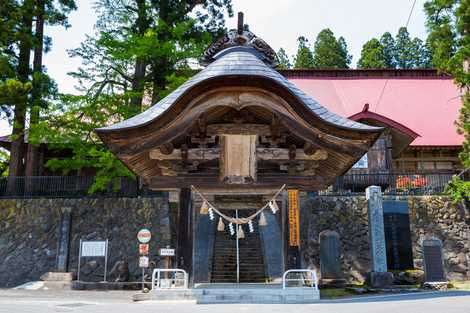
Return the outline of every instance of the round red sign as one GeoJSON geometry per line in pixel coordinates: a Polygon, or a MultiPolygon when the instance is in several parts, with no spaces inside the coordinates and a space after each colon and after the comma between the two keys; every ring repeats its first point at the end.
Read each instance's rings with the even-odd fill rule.
{"type": "Polygon", "coordinates": [[[137,238],[140,243],[148,243],[151,239],[151,234],[150,230],[144,228],[140,230],[137,235],[137,238]]]}

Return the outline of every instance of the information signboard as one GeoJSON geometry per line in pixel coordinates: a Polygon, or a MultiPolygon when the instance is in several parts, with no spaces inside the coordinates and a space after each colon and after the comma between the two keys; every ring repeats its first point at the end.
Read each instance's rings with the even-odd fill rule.
{"type": "Polygon", "coordinates": [[[105,241],[82,241],[81,244],[81,256],[84,257],[105,257],[106,255],[106,246],[107,242],[105,241]]]}
{"type": "Polygon", "coordinates": [[[139,244],[139,254],[142,255],[148,255],[149,253],[149,244],[139,244]]]}
{"type": "Polygon", "coordinates": [[[149,257],[147,256],[140,256],[139,261],[139,267],[144,268],[148,268],[149,266],[149,257]]]}
{"type": "Polygon", "coordinates": [[[167,248],[161,248],[160,251],[160,256],[174,256],[175,254],[175,249],[167,248]]]}

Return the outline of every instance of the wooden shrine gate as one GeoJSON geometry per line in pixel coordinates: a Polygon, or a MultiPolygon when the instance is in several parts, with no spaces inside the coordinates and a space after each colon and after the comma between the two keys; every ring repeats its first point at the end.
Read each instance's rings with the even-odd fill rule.
{"type": "MultiPolygon", "coordinates": [[[[382,129],[352,121],[330,112],[295,86],[276,71],[276,54],[269,45],[250,31],[245,31],[241,21],[238,29],[230,31],[206,50],[202,58],[205,68],[166,97],[142,113],[119,123],[95,130],[102,141],[119,159],[151,188],[157,190],[180,190],[180,208],[178,225],[179,259],[180,266],[190,271],[193,282],[209,281],[211,257],[208,246],[213,245],[216,224],[210,220],[210,214],[204,215],[199,214],[198,200],[190,188],[194,186],[205,195],[209,194],[220,197],[234,195],[271,195],[285,183],[288,189],[313,191],[325,188],[346,171],[365,154],[382,133],[382,129]]],[[[295,202],[295,197],[283,193],[278,200],[282,208],[277,219],[280,234],[286,235],[287,222],[293,228],[298,222],[298,215],[291,205],[295,202]]],[[[282,242],[289,242],[293,248],[286,254],[286,267],[299,258],[294,253],[298,248],[298,229],[282,242]]],[[[275,254],[264,252],[272,258],[283,258],[275,254]]],[[[268,276],[271,263],[266,261],[268,276]]],[[[270,231],[260,237],[273,235],[270,231]]]]}

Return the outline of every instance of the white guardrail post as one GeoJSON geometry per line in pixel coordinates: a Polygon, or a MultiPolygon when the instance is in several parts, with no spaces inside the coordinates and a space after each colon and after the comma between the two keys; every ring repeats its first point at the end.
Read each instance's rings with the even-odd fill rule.
{"type": "Polygon", "coordinates": [[[312,287],[315,291],[318,291],[318,283],[317,276],[315,271],[310,269],[290,269],[292,270],[288,270],[283,274],[282,283],[282,288],[285,289],[287,288],[286,283],[288,281],[301,281],[310,280],[305,278],[297,279],[289,279],[288,280],[287,275],[291,273],[310,273],[311,275],[311,279],[314,283],[312,287]]]}
{"type": "Polygon", "coordinates": [[[186,289],[188,288],[188,275],[186,271],[182,269],[166,269],[158,268],[153,270],[152,277],[152,290],[163,289],[175,289],[179,288],[186,289]],[[169,273],[174,277],[167,279],[172,282],[168,285],[162,286],[161,281],[167,278],[162,278],[162,273],[169,273]],[[183,287],[177,286],[177,282],[180,282],[183,281],[183,287]],[[183,278],[177,278],[178,273],[183,273],[183,278]]]}

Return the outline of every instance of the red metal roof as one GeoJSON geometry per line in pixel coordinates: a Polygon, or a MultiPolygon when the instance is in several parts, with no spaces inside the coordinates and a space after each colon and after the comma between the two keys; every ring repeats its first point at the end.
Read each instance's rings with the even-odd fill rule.
{"type": "Polygon", "coordinates": [[[461,145],[463,141],[463,136],[457,134],[454,122],[458,117],[461,104],[460,89],[455,85],[450,77],[438,74],[433,70],[389,70],[364,71],[358,70],[341,71],[329,70],[282,71],[282,73],[294,84],[329,110],[344,117],[350,117],[361,112],[365,104],[369,103],[369,112],[380,114],[407,127],[420,135],[412,142],[410,146],[452,146],[461,145]]]}

